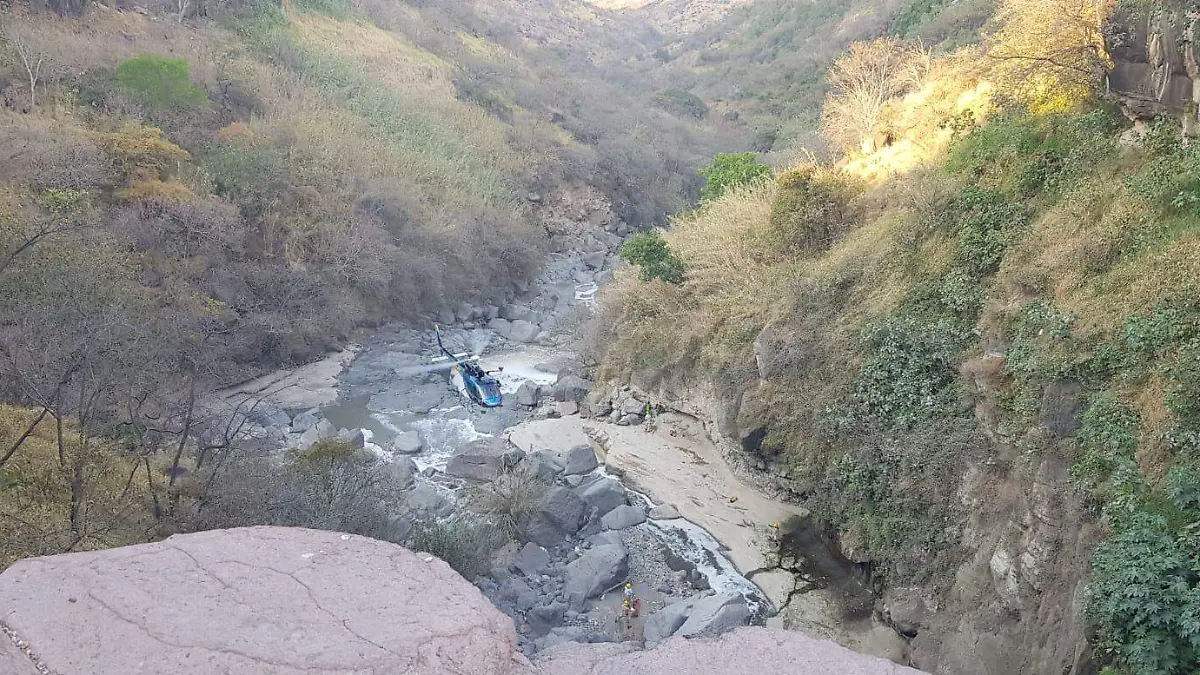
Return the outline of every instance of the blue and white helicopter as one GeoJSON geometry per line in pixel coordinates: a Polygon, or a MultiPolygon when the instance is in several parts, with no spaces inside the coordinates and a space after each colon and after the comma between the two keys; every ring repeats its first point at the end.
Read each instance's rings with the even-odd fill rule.
{"type": "Polygon", "coordinates": [[[482,407],[491,408],[502,406],[503,400],[500,383],[491,373],[500,372],[504,368],[499,368],[495,371],[486,371],[477,363],[479,355],[454,354],[445,347],[442,340],[443,336],[440,326],[435,326],[439,350],[445,355],[434,360],[448,362],[451,373],[461,379],[463,388],[470,399],[482,407]]]}

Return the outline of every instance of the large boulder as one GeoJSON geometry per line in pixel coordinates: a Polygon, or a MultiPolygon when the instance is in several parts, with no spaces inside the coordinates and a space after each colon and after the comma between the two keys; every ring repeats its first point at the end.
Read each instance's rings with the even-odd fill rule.
{"type": "Polygon", "coordinates": [[[646,618],[643,631],[644,639],[649,647],[673,635],[686,621],[692,605],[686,601],[679,601],[664,607],[646,618]]]}
{"type": "Polygon", "coordinates": [[[642,415],[645,411],[646,404],[644,402],[632,397],[631,397],[622,404],[621,409],[622,415],[642,415]]]}
{"type": "Polygon", "coordinates": [[[448,516],[453,510],[453,504],[443,492],[429,483],[420,483],[404,494],[403,498],[405,509],[418,519],[428,520],[448,516]]]}
{"type": "Polygon", "coordinates": [[[538,325],[524,320],[513,321],[509,329],[507,337],[515,342],[528,343],[534,342],[541,331],[538,325]]]}
{"type": "Polygon", "coordinates": [[[364,430],[360,429],[344,429],[338,432],[338,437],[349,442],[352,447],[356,449],[361,449],[365,448],[366,438],[364,430]]]}
{"type": "Polygon", "coordinates": [[[513,450],[503,438],[495,437],[485,437],[469,443],[459,448],[447,464],[446,473],[453,476],[478,481],[494,481],[513,459],[512,454],[513,450]]]}
{"type": "Polygon", "coordinates": [[[337,431],[327,419],[320,419],[316,424],[308,428],[302,433],[298,442],[299,449],[305,450],[316,444],[319,440],[336,437],[337,431]]]}
{"type": "Polygon", "coordinates": [[[535,543],[529,542],[517,553],[512,564],[528,577],[539,574],[549,566],[551,559],[546,550],[535,543]]]}
{"type": "Polygon", "coordinates": [[[585,444],[571,447],[566,454],[563,470],[565,474],[569,475],[589,473],[598,467],[598,462],[594,450],[588,445],[585,444]]]}
{"type": "Polygon", "coordinates": [[[603,478],[577,488],[577,493],[582,501],[596,517],[601,517],[618,506],[626,503],[626,491],[619,481],[611,478],[603,478]]]}
{"type": "Polygon", "coordinates": [[[670,604],[647,618],[644,632],[647,643],[654,643],[673,635],[688,637],[708,637],[715,636],[746,624],[751,616],[745,597],[737,593],[721,593],[715,595],[702,597],[670,604]]]}
{"type": "Polygon", "coordinates": [[[718,635],[734,628],[744,625],[749,621],[750,613],[745,597],[738,593],[723,593],[704,597],[692,603],[687,619],[674,634],[686,637],[706,637],[718,635]]]}
{"type": "Polygon", "coordinates": [[[1196,70],[1200,59],[1200,50],[1192,36],[1197,21],[1187,13],[1194,10],[1194,3],[1148,3],[1141,6],[1124,6],[1114,12],[1104,32],[1113,61],[1113,68],[1107,79],[1109,92],[1122,104],[1125,114],[1132,119],[1150,120],[1159,115],[1182,115],[1185,132],[1194,128],[1198,119],[1195,103],[1200,75],[1196,70]]]}
{"type": "Polygon", "coordinates": [[[552,392],[553,398],[557,401],[572,401],[576,403],[582,402],[586,396],[593,383],[575,375],[566,375],[558,379],[552,388],[552,392]]]}
{"type": "Polygon", "coordinates": [[[412,455],[419,454],[423,448],[423,444],[418,432],[414,431],[406,431],[399,434],[390,442],[389,447],[392,452],[405,455],[412,455]]]}
{"type": "Polygon", "coordinates": [[[563,467],[551,453],[544,451],[535,451],[524,460],[525,469],[532,475],[543,482],[548,483],[552,483],[557,476],[562,473],[563,467]]]}
{"type": "Polygon", "coordinates": [[[694,675],[921,675],[922,671],[898,665],[882,659],[857,653],[831,642],[815,639],[795,631],[778,631],[761,628],[741,628],[714,639],[669,638],[653,649],[640,650],[627,643],[586,644],[565,640],[546,640],[543,644],[547,648],[536,657],[535,664],[542,675],[677,675],[681,674],[694,675]]]}
{"type": "Polygon", "coordinates": [[[283,429],[290,428],[292,423],[292,418],[284,411],[280,409],[272,407],[262,407],[252,412],[249,416],[250,420],[266,428],[278,428],[283,429]]]}
{"type": "Polygon", "coordinates": [[[402,489],[406,489],[412,486],[418,470],[413,460],[409,457],[401,457],[393,461],[384,461],[381,465],[381,470],[390,477],[394,485],[398,486],[402,489]]]}
{"type": "Polygon", "coordinates": [[[624,546],[617,544],[594,546],[565,567],[564,592],[573,609],[577,611],[582,609],[586,600],[596,597],[624,581],[629,573],[629,556],[624,546]]]}
{"type": "Polygon", "coordinates": [[[558,547],[579,531],[585,521],[586,507],[582,499],[569,489],[559,486],[550,486],[542,494],[535,504],[518,520],[518,532],[524,540],[533,542],[549,548],[558,547]]]}
{"type": "Polygon", "coordinates": [[[507,338],[512,326],[511,322],[502,318],[493,318],[488,322],[487,327],[503,337],[507,338]]]}
{"type": "Polygon", "coordinates": [[[527,622],[531,636],[535,638],[543,636],[562,623],[567,607],[565,603],[556,602],[546,605],[535,607],[527,613],[527,622]]]}
{"type": "Polygon", "coordinates": [[[510,304],[500,308],[499,313],[500,317],[511,322],[522,321],[532,322],[536,318],[536,314],[531,308],[510,304]]]}
{"type": "Polygon", "coordinates": [[[540,396],[540,386],[531,380],[527,380],[520,385],[516,392],[516,400],[518,404],[529,407],[534,407],[538,404],[540,396]]]}
{"type": "MultiPolygon", "coordinates": [[[[512,621],[492,606],[478,590],[436,557],[360,536],[294,528],[258,527],[180,535],[153,544],[19,561],[0,576],[0,605],[5,625],[41,660],[37,671],[71,675],[126,675],[142,673],[255,675],[268,672],[284,675],[318,672],[366,675],[370,673],[513,675],[524,670],[515,659],[517,643],[512,621]]],[[[12,652],[8,635],[0,635],[0,671],[16,675],[32,670],[20,665],[23,654],[12,652]]]]}
{"type": "Polygon", "coordinates": [[[292,419],[291,424],[291,430],[295,433],[304,433],[317,424],[323,417],[319,408],[312,408],[301,413],[292,419]]]}
{"type": "Polygon", "coordinates": [[[602,524],[606,529],[613,530],[623,530],[644,523],[646,519],[646,513],[642,508],[628,505],[619,505],[608,513],[603,516],[601,520],[602,524]]]}

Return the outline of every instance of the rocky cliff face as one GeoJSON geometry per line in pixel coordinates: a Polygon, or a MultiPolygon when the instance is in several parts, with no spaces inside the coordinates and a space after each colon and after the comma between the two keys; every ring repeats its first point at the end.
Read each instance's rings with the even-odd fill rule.
{"type": "Polygon", "coordinates": [[[177,536],[160,543],[19,561],[0,577],[0,670],[8,675],[261,674],[531,675],[713,673],[733,675],[921,675],[916,671],[790,632],[746,628],[713,640],[672,638],[645,652],[627,644],[567,645],[548,651],[532,664],[518,653],[512,622],[486,601],[480,592],[436,557],[362,537],[303,529],[260,527],[177,536]]]}
{"type": "Polygon", "coordinates": [[[1116,65],[1109,77],[1109,88],[1120,100],[1128,115],[1136,119],[1148,119],[1163,114],[1180,114],[1190,135],[1200,131],[1197,114],[1197,105],[1200,101],[1200,49],[1197,45],[1197,34],[1200,29],[1200,13],[1182,3],[1157,4],[1153,8],[1119,11],[1113,19],[1108,30],[1109,49],[1116,65]]]}
{"type": "MultiPolygon", "coordinates": [[[[888,588],[874,601],[874,621],[887,624],[909,641],[905,654],[912,664],[929,672],[959,675],[1040,674],[1092,675],[1096,672],[1081,611],[1092,551],[1100,535],[1068,481],[1069,453],[1053,454],[1031,464],[1017,448],[1017,431],[1002,421],[989,401],[997,395],[996,383],[983,377],[975,379],[976,420],[995,450],[990,460],[970,463],[958,478],[957,493],[965,519],[957,528],[961,557],[947,583],[888,588]]],[[[754,387],[725,387],[695,379],[666,376],[647,379],[644,374],[631,385],[639,396],[705,420],[709,436],[724,448],[726,460],[738,473],[784,500],[798,499],[786,474],[786,461],[762,447],[764,434],[772,423],[770,409],[754,387]]],[[[795,597],[780,615],[784,627],[820,631],[821,636],[858,649],[860,644],[850,632],[826,631],[812,625],[808,615],[818,603],[854,604],[844,590],[830,583],[811,585],[795,597]]],[[[1078,392],[1066,386],[1043,402],[1043,433],[1053,434],[1078,425],[1078,392]]],[[[760,377],[769,377],[780,348],[765,335],[755,344],[760,377]]],[[[859,555],[852,537],[843,532],[832,548],[856,563],[870,564],[870,560],[859,555]]],[[[816,565],[828,543],[814,546],[810,543],[787,552],[816,565]]]]}

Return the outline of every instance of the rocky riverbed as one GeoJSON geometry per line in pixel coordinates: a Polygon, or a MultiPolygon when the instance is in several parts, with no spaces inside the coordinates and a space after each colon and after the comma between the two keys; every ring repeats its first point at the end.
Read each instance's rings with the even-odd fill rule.
{"type": "Polygon", "coordinates": [[[382,328],[362,344],[301,369],[260,378],[223,393],[227,404],[256,400],[249,432],[266,448],[306,448],[321,439],[340,436],[369,451],[411,480],[395,513],[405,524],[453,520],[471,512],[508,531],[514,542],[495,553],[488,570],[472,580],[496,606],[513,619],[523,652],[530,654],[563,642],[658,642],[672,635],[712,636],[746,624],[766,622],[781,606],[804,607],[795,624],[863,651],[903,661],[903,640],[873,620],[847,621],[837,603],[778,556],[781,526],[806,515],[802,509],[772,499],[729,469],[720,451],[694,418],[658,409],[645,395],[627,388],[599,389],[582,377],[581,365],[570,349],[573,328],[589,318],[597,287],[611,277],[619,237],[610,229],[567,235],[534,283],[515,285],[493,304],[465,305],[430,318],[429,330],[382,328]],[[497,371],[505,397],[502,407],[487,409],[471,404],[444,366],[432,362],[438,353],[432,329],[435,322],[445,327],[445,344],[456,353],[477,354],[484,368],[497,371]],[[641,609],[631,621],[622,619],[623,584],[630,583],[641,609]],[[482,513],[477,503],[482,493],[492,505],[482,513]]]}

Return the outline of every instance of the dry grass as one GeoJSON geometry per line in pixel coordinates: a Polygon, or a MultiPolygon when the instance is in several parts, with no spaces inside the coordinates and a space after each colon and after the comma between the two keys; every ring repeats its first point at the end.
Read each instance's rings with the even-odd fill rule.
{"type": "MultiPolygon", "coordinates": [[[[145,541],[152,519],[144,475],[133,481],[133,464],[120,456],[115,448],[93,438],[87,451],[84,467],[88,491],[81,531],[72,533],[69,520],[70,506],[71,461],[81,450],[79,432],[71,425],[65,425],[68,465],[60,464],[54,421],[47,415],[0,473],[0,571],[20,558],[58,553],[68,550],[93,550],[145,541]]],[[[37,416],[37,411],[0,405],[0,454],[7,452],[37,416]]]]}
{"type": "Polygon", "coordinates": [[[309,14],[297,16],[290,24],[302,41],[324,53],[354,62],[365,75],[396,92],[421,97],[428,101],[442,103],[454,100],[454,90],[451,80],[453,65],[441,58],[417,47],[399,34],[383,30],[369,24],[339,21],[320,15],[309,14]]]}
{"type": "Polygon", "coordinates": [[[890,142],[869,152],[855,151],[846,156],[839,165],[848,174],[876,183],[884,182],[890,177],[909,173],[920,167],[939,162],[956,134],[950,123],[954,119],[983,121],[991,111],[995,88],[981,64],[981,56],[975,48],[963,48],[953,55],[935,61],[929,74],[914,91],[887,103],[882,115],[881,127],[890,137],[890,142]]]}
{"type": "Polygon", "coordinates": [[[118,13],[96,4],[92,4],[84,17],[61,17],[47,13],[39,13],[32,17],[24,14],[18,6],[4,21],[32,20],[36,27],[37,49],[46,53],[46,62],[43,66],[46,80],[72,77],[95,67],[112,67],[129,58],[143,54],[155,54],[166,57],[187,59],[196,82],[208,85],[215,83],[220,56],[229,48],[231,36],[221,29],[201,25],[183,24],[126,11],[118,13]]]}
{"type": "Polygon", "coordinates": [[[1175,453],[1165,439],[1165,432],[1171,429],[1175,422],[1174,416],[1166,404],[1166,381],[1159,375],[1155,375],[1129,388],[1123,397],[1131,402],[1141,419],[1142,425],[1138,440],[1137,458],[1141,472],[1153,483],[1161,482],[1176,460],[1175,453]]]}

